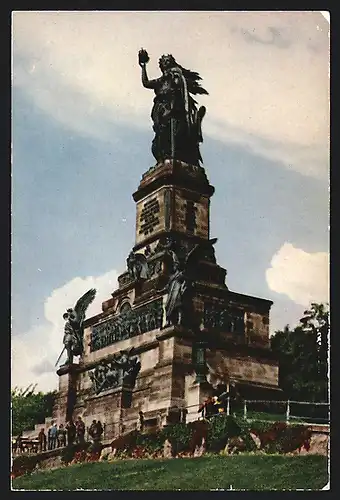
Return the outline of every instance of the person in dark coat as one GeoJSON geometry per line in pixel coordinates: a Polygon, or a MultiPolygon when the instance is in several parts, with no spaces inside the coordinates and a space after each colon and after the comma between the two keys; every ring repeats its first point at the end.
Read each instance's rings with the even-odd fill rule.
{"type": "Polygon", "coordinates": [[[57,435],[57,439],[58,447],[64,447],[66,444],[66,434],[67,434],[66,430],[63,425],[64,424],[60,424],[57,435]]]}
{"type": "Polygon", "coordinates": [[[76,427],[74,424],[73,420],[72,419],[68,421],[66,425],[67,437],[67,445],[71,445],[75,441],[76,435],[76,427]]]}
{"type": "Polygon", "coordinates": [[[81,417],[79,416],[76,422],[76,434],[77,442],[83,444],[85,441],[85,424],[81,417]]]}
{"type": "Polygon", "coordinates": [[[41,428],[38,435],[39,447],[39,451],[41,452],[46,451],[47,438],[45,432],[44,428],[41,428]]]}
{"type": "Polygon", "coordinates": [[[93,421],[89,429],[89,434],[93,441],[96,442],[100,441],[102,433],[103,433],[103,429],[102,425],[100,421],[93,420],[93,421]]]}
{"type": "Polygon", "coordinates": [[[103,427],[100,420],[98,420],[97,425],[99,440],[100,440],[104,431],[103,427]]]}
{"type": "Polygon", "coordinates": [[[213,397],[209,396],[203,404],[199,406],[198,412],[201,412],[203,418],[208,418],[218,413],[218,409],[216,405],[215,406],[215,401],[213,397]]]}

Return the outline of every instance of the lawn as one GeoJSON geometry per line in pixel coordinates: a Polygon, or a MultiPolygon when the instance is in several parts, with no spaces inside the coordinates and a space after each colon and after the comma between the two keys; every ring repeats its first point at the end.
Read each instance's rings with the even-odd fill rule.
{"type": "Polygon", "coordinates": [[[230,457],[220,456],[205,456],[198,458],[166,459],[148,460],[122,460],[109,463],[103,462],[79,464],[54,470],[37,472],[31,475],[19,477],[13,481],[13,489],[36,490],[75,490],[79,489],[120,490],[202,490],[225,489],[242,490],[289,490],[304,489],[319,490],[328,483],[327,457],[313,455],[297,456],[263,455],[235,455],[230,457]]]}

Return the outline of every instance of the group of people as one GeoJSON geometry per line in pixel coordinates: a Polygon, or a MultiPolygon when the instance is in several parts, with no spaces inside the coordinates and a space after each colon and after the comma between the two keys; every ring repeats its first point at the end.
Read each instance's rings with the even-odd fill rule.
{"type": "Polygon", "coordinates": [[[230,404],[238,400],[240,396],[236,388],[235,383],[232,382],[228,387],[224,384],[219,384],[215,390],[213,395],[208,397],[200,406],[198,410],[203,418],[208,418],[220,413],[228,413],[228,404],[230,412],[230,404]]]}
{"type": "MultiPolygon", "coordinates": [[[[85,443],[86,426],[80,415],[74,423],[72,419],[66,423],[67,437],[67,444],[75,443],[77,444],[81,444],[85,443]]],[[[99,441],[101,438],[104,431],[103,427],[100,421],[93,420],[88,430],[88,434],[93,441],[99,441]]]]}
{"type": "Polygon", "coordinates": [[[41,428],[38,435],[39,451],[43,451],[55,449],[57,447],[66,446],[66,430],[62,424],[60,424],[58,429],[58,427],[52,420],[51,425],[48,429],[46,437],[45,429],[41,428]]]}
{"type": "Polygon", "coordinates": [[[104,431],[103,427],[100,421],[94,420],[93,420],[88,432],[90,437],[91,437],[94,442],[99,442],[101,439],[102,435],[104,431]]]}
{"type": "MultiPolygon", "coordinates": [[[[71,418],[65,425],[60,423],[59,428],[53,420],[46,433],[44,428],[40,429],[37,439],[31,440],[36,446],[32,446],[32,450],[36,452],[41,452],[51,450],[73,444],[78,444],[85,443],[85,439],[86,427],[84,422],[80,416],[79,416],[75,422],[71,418]]],[[[100,421],[94,420],[88,430],[88,434],[92,439],[94,441],[100,441],[104,430],[100,421]]],[[[23,452],[23,445],[24,439],[20,434],[15,440],[15,445],[14,447],[16,452],[23,452]]]]}
{"type": "Polygon", "coordinates": [[[200,406],[198,410],[201,414],[203,418],[208,418],[219,413],[224,413],[225,411],[225,404],[224,404],[220,401],[219,400],[217,396],[209,396],[200,406]]]}
{"type": "MultiPolygon", "coordinates": [[[[66,425],[60,423],[59,428],[56,423],[52,421],[50,426],[47,431],[47,435],[45,432],[45,428],[41,428],[38,435],[39,449],[40,453],[42,451],[52,450],[58,448],[63,447],[70,443],[74,442],[75,438],[77,434],[76,427],[74,423],[70,421],[66,423],[66,425]]],[[[77,421],[79,430],[78,435],[80,437],[82,433],[82,427],[84,430],[83,434],[85,434],[85,425],[80,416],[77,421]]]]}

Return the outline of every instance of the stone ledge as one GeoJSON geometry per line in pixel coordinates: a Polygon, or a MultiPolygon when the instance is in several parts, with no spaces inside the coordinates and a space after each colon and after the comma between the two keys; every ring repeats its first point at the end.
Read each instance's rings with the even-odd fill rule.
{"type": "Polygon", "coordinates": [[[57,371],[57,373],[59,376],[64,375],[69,373],[74,374],[72,373],[77,373],[79,370],[79,364],[74,364],[74,363],[70,365],[61,365],[57,371]]]}
{"type": "Polygon", "coordinates": [[[160,361],[154,366],[154,370],[156,370],[160,368],[171,366],[171,368],[175,368],[176,369],[176,373],[178,373],[178,370],[182,370],[184,374],[185,373],[192,373],[194,370],[194,366],[191,362],[189,363],[183,363],[183,360],[179,358],[178,359],[174,358],[168,358],[160,361]]]}
{"type": "Polygon", "coordinates": [[[160,330],[160,332],[156,337],[157,340],[160,341],[173,337],[178,337],[188,339],[194,339],[195,337],[194,333],[190,330],[184,327],[178,326],[170,326],[168,327],[160,330]]]}
{"type": "Polygon", "coordinates": [[[137,190],[133,195],[134,202],[137,202],[158,188],[167,185],[174,185],[178,187],[188,188],[190,184],[190,189],[198,191],[202,195],[212,196],[215,190],[213,186],[209,184],[204,168],[199,166],[191,165],[185,163],[177,160],[165,160],[164,162],[152,167],[144,174],[137,190]]]}
{"type": "Polygon", "coordinates": [[[277,355],[267,347],[254,346],[244,343],[239,343],[217,338],[211,339],[208,337],[206,338],[207,343],[206,347],[210,350],[227,351],[233,358],[238,357],[241,359],[247,356],[257,361],[273,365],[278,365],[277,355]]]}
{"type": "Polygon", "coordinates": [[[159,240],[170,235],[179,238],[184,238],[189,241],[197,243],[204,241],[208,239],[201,236],[190,234],[186,232],[181,231],[173,229],[169,230],[162,229],[156,233],[149,236],[142,241],[138,243],[133,247],[133,251],[135,252],[144,247],[152,243],[157,240],[159,240]]]}
{"type": "Polygon", "coordinates": [[[123,392],[132,392],[132,388],[130,387],[122,386],[105,390],[98,394],[91,395],[86,398],[85,401],[90,401],[102,398],[103,397],[110,395],[120,394],[123,392]]]}

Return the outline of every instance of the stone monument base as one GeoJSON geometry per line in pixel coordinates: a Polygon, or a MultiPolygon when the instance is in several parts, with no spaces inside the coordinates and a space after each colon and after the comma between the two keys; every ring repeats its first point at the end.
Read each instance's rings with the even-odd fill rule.
{"type": "Polygon", "coordinates": [[[63,366],[57,371],[60,378],[60,388],[53,415],[58,424],[65,422],[66,417],[72,413],[74,421],[80,415],[84,421],[86,426],[90,426],[93,420],[100,420],[104,428],[104,440],[112,439],[123,433],[138,428],[139,412],[143,411],[145,428],[168,424],[185,420],[189,422],[199,418],[198,408],[213,391],[218,384],[225,384],[233,381],[241,394],[250,395],[256,400],[257,394],[263,397],[263,391],[267,391],[267,397],[274,400],[280,392],[277,385],[277,362],[268,348],[245,345],[219,345],[217,349],[207,338],[206,360],[207,364],[206,382],[198,377],[192,358],[192,351],[195,340],[193,334],[180,327],[171,326],[162,330],[156,330],[148,334],[149,338],[143,340],[144,334],[119,343],[134,343],[134,351],[140,358],[142,368],[139,373],[134,387],[122,386],[109,389],[94,395],[87,371],[93,366],[93,360],[83,360],[79,365],[63,366]]]}

